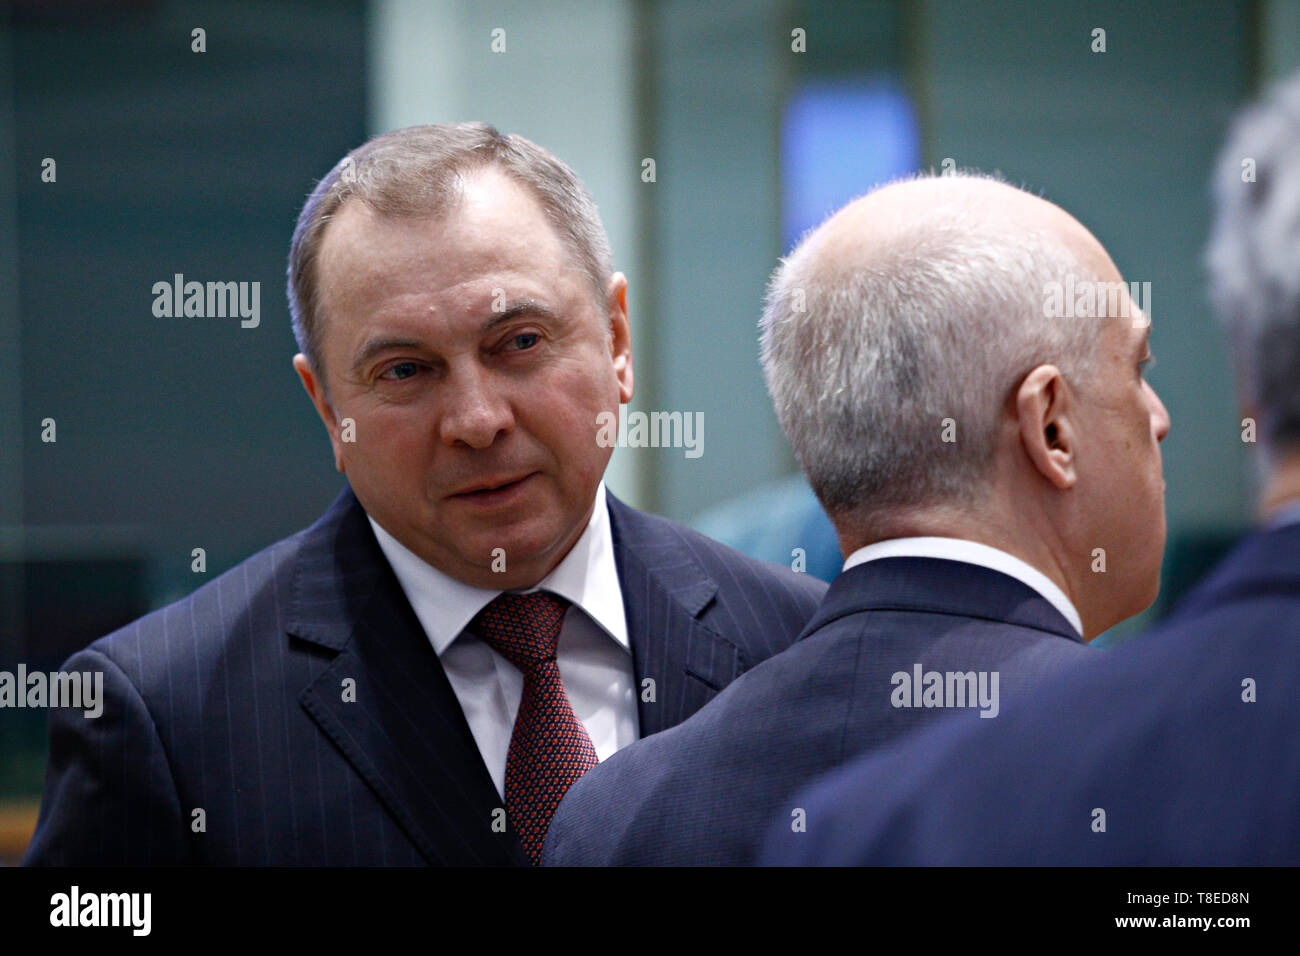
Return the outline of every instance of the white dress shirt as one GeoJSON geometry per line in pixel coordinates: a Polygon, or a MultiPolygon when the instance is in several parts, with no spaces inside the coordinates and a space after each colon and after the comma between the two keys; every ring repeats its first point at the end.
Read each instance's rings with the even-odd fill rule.
{"type": "MultiPolygon", "coordinates": [[[[601,761],[639,737],[635,676],[603,482],[599,483],[590,523],[562,561],[532,590],[547,590],[572,602],[564,618],[557,650],[557,662],[564,688],[577,717],[585,726],[601,761]]],[[[373,531],[445,671],[498,793],[504,797],[506,759],[523,688],[523,675],[517,668],[465,629],[474,617],[503,591],[482,589],[462,583],[431,567],[371,519],[373,531]]]]}
{"type": "Polygon", "coordinates": [[[964,539],[932,536],[928,537],[909,537],[885,540],[858,549],[846,559],[843,570],[877,559],[900,556],[937,558],[959,561],[984,567],[1006,574],[1020,581],[1038,593],[1059,611],[1082,637],[1083,631],[1081,618],[1074,605],[1063,591],[1048,577],[1024,561],[1000,549],[964,539]]]}

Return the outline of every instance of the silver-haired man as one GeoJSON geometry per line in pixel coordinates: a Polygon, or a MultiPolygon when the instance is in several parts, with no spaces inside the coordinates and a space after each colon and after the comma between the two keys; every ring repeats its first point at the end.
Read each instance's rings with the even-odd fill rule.
{"type": "Polygon", "coordinates": [[[798,798],[817,825],[798,837],[774,819],[768,862],[806,864],[1215,866],[1300,864],[1300,763],[1295,756],[1300,720],[1300,331],[1300,73],[1240,114],[1219,159],[1214,188],[1216,215],[1208,255],[1213,300],[1229,334],[1246,421],[1224,428],[1224,452],[1245,439],[1264,479],[1259,504],[1261,523],[1153,632],[1096,661],[1043,684],[1017,713],[989,728],[954,723],[919,736],[893,754],[864,758],[798,798]]]}
{"type": "Polygon", "coordinates": [[[795,646],[751,671],[683,725],[622,751],[576,784],[563,801],[548,835],[547,863],[753,863],[773,818],[801,832],[810,822],[791,798],[798,788],[857,753],[888,746],[942,714],[966,711],[997,719],[1002,695],[1015,696],[1041,677],[1093,655],[1085,642],[1151,603],[1157,592],[1165,526],[1159,444],[1170,427],[1165,410],[1143,376],[1150,324],[1101,245],[1075,219],[1050,203],[990,178],[960,176],[915,179],[888,185],[847,206],[806,238],[777,271],[762,321],[762,356],[777,415],[809,480],[835,526],[847,562],[795,646]],[[1053,289],[1093,290],[1058,313],[1047,307],[1053,289]]]}

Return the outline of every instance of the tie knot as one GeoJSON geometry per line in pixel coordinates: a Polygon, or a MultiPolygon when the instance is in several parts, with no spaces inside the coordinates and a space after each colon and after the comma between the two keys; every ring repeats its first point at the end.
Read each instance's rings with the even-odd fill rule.
{"type": "Polygon", "coordinates": [[[538,665],[555,659],[563,618],[570,604],[567,600],[547,592],[536,591],[522,594],[503,593],[489,603],[473,620],[470,627],[486,643],[524,673],[538,665]]]}

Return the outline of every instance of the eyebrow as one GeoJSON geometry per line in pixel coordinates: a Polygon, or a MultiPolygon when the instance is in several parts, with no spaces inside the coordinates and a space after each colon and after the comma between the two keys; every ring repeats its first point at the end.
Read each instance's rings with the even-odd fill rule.
{"type": "Polygon", "coordinates": [[[544,319],[555,320],[559,318],[557,314],[545,304],[537,300],[527,299],[510,306],[499,313],[494,314],[482,327],[482,331],[487,331],[496,325],[522,315],[534,315],[544,319]]]}
{"type": "MultiPolygon", "coordinates": [[[[428,349],[427,343],[417,338],[379,335],[368,339],[358,352],[352,366],[352,372],[356,374],[377,355],[389,350],[414,349],[428,349]]],[[[481,326],[480,333],[485,333],[500,324],[523,315],[534,315],[542,319],[555,320],[559,318],[556,312],[540,301],[528,299],[518,302],[492,315],[481,326]]]]}
{"type": "Polygon", "coordinates": [[[389,350],[406,349],[421,349],[425,347],[424,342],[418,339],[384,336],[379,336],[367,340],[358,353],[352,365],[352,374],[356,374],[375,356],[389,350]]]}

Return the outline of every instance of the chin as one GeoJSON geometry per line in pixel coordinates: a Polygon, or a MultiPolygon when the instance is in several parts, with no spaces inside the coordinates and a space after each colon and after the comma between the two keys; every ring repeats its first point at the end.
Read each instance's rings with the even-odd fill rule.
{"type": "Polygon", "coordinates": [[[512,566],[541,561],[546,562],[549,558],[558,557],[557,553],[565,539],[564,532],[554,521],[545,519],[526,520],[483,536],[483,541],[492,543],[486,545],[486,552],[498,547],[505,549],[508,565],[512,566]]]}

